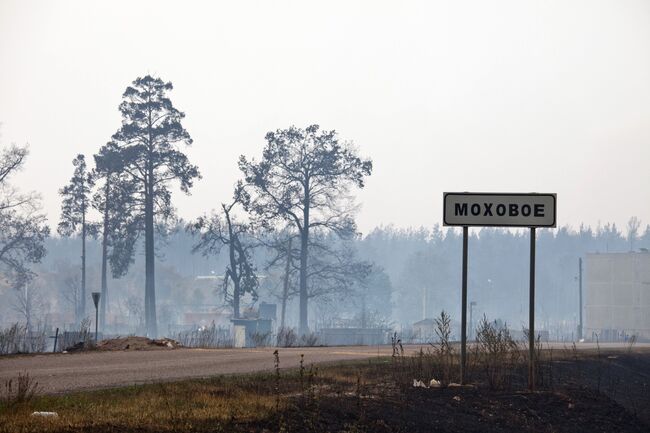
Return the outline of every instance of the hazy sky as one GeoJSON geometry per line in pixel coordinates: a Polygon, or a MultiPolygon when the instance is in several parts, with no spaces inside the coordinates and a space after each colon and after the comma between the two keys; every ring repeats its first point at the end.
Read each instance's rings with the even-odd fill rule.
{"type": "Polygon", "coordinates": [[[318,123],[352,141],[374,161],[374,173],[358,196],[362,206],[357,222],[365,233],[376,225],[392,223],[399,227],[429,225],[442,221],[442,191],[558,192],[558,223],[572,225],[612,221],[623,227],[632,214],[650,224],[650,1],[407,1],[173,2],[0,1],[0,100],[1,144],[30,144],[31,153],[25,170],[17,179],[22,188],[40,191],[52,225],[58,221],[60,201],[57,191],[72,175],[72,157],[81,152],[89,158],[120,126],[118,107],[125,87],[136,77],[151,73],[173,82],[172,101],[187,115],[185,125],[195,141],[188,153],[204,174],[190,196],[175,195],[180,216],[192,218],[230,198],[232,187],[239,175],[236,163],[239,154],[260,157],[267,130],[318,123]]]}

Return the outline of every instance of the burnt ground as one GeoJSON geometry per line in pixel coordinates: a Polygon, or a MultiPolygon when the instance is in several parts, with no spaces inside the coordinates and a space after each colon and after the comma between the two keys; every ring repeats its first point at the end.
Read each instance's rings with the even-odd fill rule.
{"type": "Polygon", "coordinates": [[[650,432],[650,350],[639,352],[605,352],[600,354],[592,353],[586,357],[574,357],[558,360],[552,362],[552,374],[547,371],[546,375],[553,374],[553,386],[574,387],[583,387],[603,394],[620,404],[630,413],[646,423],[650,432]]]}
{"type": "MultiPolygon", "coordinates": [[[[381,397],[376,398],[332,397],[323,398],[317,405],[307,410],[296,408],[284,414],[284,421],[278,421],[277,432],[283,424],[287,431],[309,431],[406,432],[608,432],[649,432],[649,427],[618,404],[602,394],[586,389],[568,389],[553,392],[543,391],[534,393],[506,391],[493,392],[482,389],[459,389],[431,390],[414,388],[405,391],[401,398],[381,397]]],[[[274,424],[270,423],[265,427],[273,431],[274,424]]]]}
{"type": "MultiPolygon", "coordinates": [[[[537,391],[532,393],[526,390],[527,372],[520,369],[512,374],[512,379],[506,389],[495,390],[480,381],[481,372],[475,372],[475,386],[458,388],[434,389],[407,387],[397,389],[378,383],[361,386],[346,394],[328,395],[306,402],[296,400],[295,405],[283,414],[276,430],[282,430],[282,424],[289,431],[421,432],[650,432],[650,353],[621,352],[578,354],[567,351],[552,355],[540,364],[537,391]]],[[[265,427],[274,430],[272,424],[265,427]]]]}

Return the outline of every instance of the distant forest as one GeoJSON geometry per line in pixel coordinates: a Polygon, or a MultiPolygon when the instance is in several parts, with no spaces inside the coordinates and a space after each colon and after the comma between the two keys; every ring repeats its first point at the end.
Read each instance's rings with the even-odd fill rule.
{"type": "MultiPolygon", "coordinates": [[[[353,243],[358,259],[374,263],[372,282],[367,287],[353,286],[347,292],[320,297],[311,307],[310,326],[317,327],[341,324],[360,326],[363,315],[367,326],[391,326],[397,328],[407,326],[422,318],[436,316],[443,308],[457,320],[460,313],[460,274],[462,235],[460,230],[445,229],[436,225],[432,228],[398,229],[391,226],[376,228],[366,235],[356,237],[353,243]]],[[[638,221],[631,219],[632,236],[626,235],[611,223],[594,228],[582,227],[576,230],[565,227],[553,230],[539,230],[537,244],[537,297],[538,327],[567,335],[575,329],[578,311],[578,258],[588,253],[637,251],[650,247],[650,226],[640,231],[638,221]]],[[[529,231],[486,228],[472,231],[469,243],[469,302],[476,302],[474,317],[485,315],[491,319],[500,319],[519,329],[527,321],[529,231]]],[[[181,304],[224,304],[223,292],[215,289],[211,294],[192,290],[197,276],[223,275],[228,263],[227,252],[207,257],[191,251],[199,236],[186,231],[182,221],[159,240],[157,254],[159,319],[163,330],[170,320],[169,308],[181,304]]],[[[79,269],[78,237],[50,237],[45,242],[47,254],[33,270],[38,276],[32,285],[36,297],[34,308],[43,314],[74,311],[70,292],[78,281],[79,269]]],[[[111,279],[110,310],[138,316],[142,314],[143,258],[140,251],[130,272],[118,279],[111,279]]],[[[258,302],[277,303],[282,274],[265,269],[271,256],[267,249],[254,249],[253,260],[261,274],[268,275],[260,285],[258,302]]],[[[87,246],[88,293],[100,289],[101,243],[91,238],[87,246]]],[[[15,308],[14,291],[4,290],[0,299],[2,321],[6,323],[22,319],[15,308]]],[[[297,326],[297,300],[295,296],[288,302],[287,325],[297,326]]]]}

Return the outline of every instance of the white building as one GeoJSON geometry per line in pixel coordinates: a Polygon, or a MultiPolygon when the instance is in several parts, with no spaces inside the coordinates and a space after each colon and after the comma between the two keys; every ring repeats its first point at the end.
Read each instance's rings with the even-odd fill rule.
{"type": "Polygon", "coordinates": [[[595,333],[601,341],[624,341],[634,335],[640,340],[650,340],[650,253],[645,252],[637,253],[622,253],[587,254],[585,268],[585,331],[583,335],[588,339],[595,339],[595,333]]]}

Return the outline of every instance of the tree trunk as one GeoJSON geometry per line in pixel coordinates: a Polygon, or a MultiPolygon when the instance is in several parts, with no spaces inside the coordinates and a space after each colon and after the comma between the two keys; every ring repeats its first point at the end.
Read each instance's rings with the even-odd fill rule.
{"type": "Polygon", "coordinates": [[[146,181],[145,193],[145,325],[148,338],[157,338],[157,333],[155,291],[155,283],[154,262],[155,256],[154,251],[154,197],[153,166],[149,161],[148,174],[146,181]]]}
{"type": "Polygon", "coordinates": [[[233,282],[234,289],[233,290],[233,318],[237,319],[240,318],[240,276],[237,268],[237,264],[235,256],[235,244],[236,240],[233,234],[232,225],[228,208],[224,205],[222,205],[225,215],[228,228],[228,236],[229,241],[228,245],[229,251],[230,271],[230,275],[233,282]]]}
{"type": "Polygon", "coordinates": [[[291,258],[292,244],[292,239],[293,238],[289,237],[286,254],[287,254],[284,281],[282,298],[281,313],[281,322],[280,329],[284,329],[285,325],[286,310],[286,306],[288,298],[288,294],[290,275],[291,258]]]}
{"type": "Polygon", "coordinates": [[[234,287],[233,292],[233,317],[236,319],[240,318],[240,294],[239,281],[235,279],[233,279],[233,283],[234,287]]]}
{"type": "Polygon", "coordinates": [[[80,310],[80,314],[82,321],[85,317],[86,307],[86,237],[85,202],[82,206],[82,249],[81,262],[82,260],[81,271],[82,274],[81,279],[81,291],[80,310]]]}
{"type": "Polygon", "coordinates": [[[232,302],[233,316],[235,319],[239,319],[240,315],[239,310],[239,284],[236,280],[232,280],[233,285],[235,286],[233,289],[232,302]]]}
{"type": "MultiPolygon", "coordinates": [[[[299,298],[300,320],[299,331],[300,335],[304,335],[309,332],[308,325],[308,303],[307,280],[308,245],[309,241],[309,203],[308,198],[306,198],[304,203],[303,220],[303,226],[301,232],[301,246],[300,269],[300,285],[299,298]]],[[[306,197],[309,196],[306,192],[306,197]]]]}
{"type": "Polygon", "coordinates": [[[108,303],[107,271],[108,225],[108,212],[110,188],[110,174],[106,178],[104,212],[103,219],[102,252],[101,275],[101,291],[100,304],[99,319],[100,329],[104,332],[106,313],[108,303]]]}

